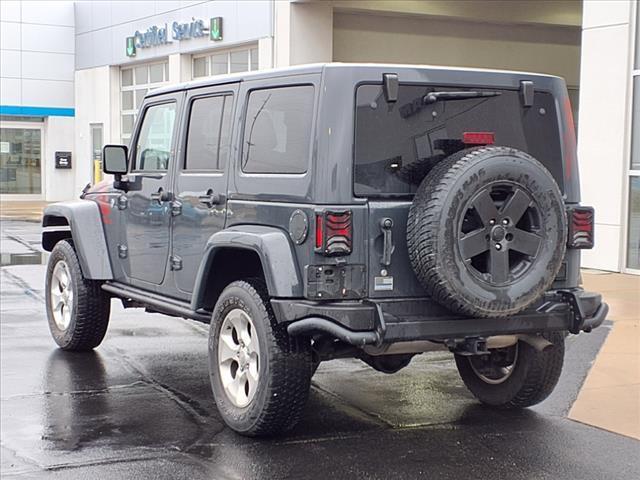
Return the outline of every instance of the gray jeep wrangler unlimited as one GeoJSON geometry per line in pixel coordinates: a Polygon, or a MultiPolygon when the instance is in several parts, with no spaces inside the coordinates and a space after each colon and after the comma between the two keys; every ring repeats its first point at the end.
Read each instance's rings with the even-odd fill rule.
{"type": "Polygon", "coordinates": [[[256,437],[292,429],[301,416],[316,366],[325,359],[357,357],[378,371],[393,373],[408,365],[414,355],[436,349],[451,350],[464,383],[483,404],[499,408],[523,408],[538,403],[551,393],[561,372],[566,334],[592,330],[604,321],[608,308],[599,295],[580,289],[580,249],[593,247],[593,209],[581,206],[574,129],[565,83],[561,78],[537,74],[414,66],[326,64],[219,77],[150,91],[141,108],[130,147],[109,145],[104,148],[104,170],[115,178],[84,190],[79,201],[53,204],[44,211],[42,246],[51,253],[47,273],[47,312],[53,339],[64,350],[88,350],[100,345],[107,329],[112,297],[126,306],[210,323],[208,366],[214,397],[223,420],[237,432],[256,437]]]}

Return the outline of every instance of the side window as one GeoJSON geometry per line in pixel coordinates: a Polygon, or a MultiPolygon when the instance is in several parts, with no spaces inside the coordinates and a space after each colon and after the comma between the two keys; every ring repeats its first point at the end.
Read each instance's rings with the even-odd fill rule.
{"type": "Polygon", "coordinates": [[[154,105],[146,109],[136,144],[134,169],[140,171],[167,171],[172,148],[173,132],[176,113],[176,103],[168,103],[166,104],[154,105]]]}
{"type": "Polygon", "coordinates": [[[242,170],[247,173],[304,173],[307,169],[313,112],[314,96],[314,87],[310,85],[256,90],[250,92],[245,121],[243,139],[242,170]]]}
{"type": "Polygon", "coordinates": [[[230,127],[232,100],[232,95],[221,95],[195,99],[191,106],[187,136],[185,170],[223,170],[229,155],[230,135],[230,127]]]}

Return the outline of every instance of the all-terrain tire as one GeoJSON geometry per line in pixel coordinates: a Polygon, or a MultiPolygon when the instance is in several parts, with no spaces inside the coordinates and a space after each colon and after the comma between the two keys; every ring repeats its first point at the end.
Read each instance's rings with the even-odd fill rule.
{"type": "Polygon", "coordinates": [[[107,330],[110,314],[110,297],[101,289],[101,282],[94,281],[84,278],[72,240],[61,240],[55,246],[49,258],[46,275],[45,291],[47,316],[51,335],[61,349],[69,351],[86,351],[95,348],[102,342],[107,330]],[[65,308],[69,308],[68,324],[63,327],[55,320],[54,307],[55,296],[52,292],[52,284],[57,283],[53,276],[57,264],[63,264],[65,275],[68,275],[68,285],[71,293],[69,303],[65,308]]]}
{"type": "Polygon", "coordinates": [[[511,373],[502,383],[489,383],[481,378],[472,366],[473,357],[468,356],[456,355],[455,360],[460,375],[464,383],[474,396],[484,404],[491,407],[502,409],[512,409],[525,408],[540,403],[550,395],[556,386],[562,370],[564,357],[564,332],[550,332],[542,336],[554,345],[542,351],[537,351],[534,347],[520,340],[517,346],[518,350],[517,357],[511,373]]]}
{"type": "Polygon", "coordinates": [[[481,147],[459,151],[436,165],[423,181],[417,191],[410,209],[407,226],[407,245],[412,267],[417,277],[431,297],[450,310],[462,314],[479,317],[505,317],[520,312],[540,298],[553,282],[561,266],[565,253],[567,232],[565,208],[560,190],[551,174],[541,163],[526,153],[508,147],[481,147]],[[467,240],[478,241],[466,250],[467,240]],[[510,212],[514,218],[510,224],[510,212]]]}
{"type": "Polygon", "coordinates": [[[268,436],[288,431],[296,425],[301,416],[309,394],[313,365],[310,341],[306,339],[289,336],[284,326],[277,323],[270,304],[266,287],[261,279],[249,279],[233,282],[226,287],[220,296],[214,309],[209,336],[209,372],[213,392],[218,409],[225,423],[236,432],[246,436],[268,436]],[[219,354],[221,330],[226,317],[233,311],[241,309],[252,320],[251,341],[257,339],[259,347],[258,377],[257,386],[248,404],[240,406],[233,401],[223,385],[222,370],[219,354]]]}

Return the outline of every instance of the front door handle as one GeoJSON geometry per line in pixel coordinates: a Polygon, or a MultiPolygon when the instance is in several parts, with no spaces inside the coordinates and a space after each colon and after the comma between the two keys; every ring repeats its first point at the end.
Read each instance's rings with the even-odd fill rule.
{"type": "Polygon", "coordinates": [[[199,203],[206,205],[208,208],[212,208],[215,205],[219,204],[221,199],[219,194],[214,193],[212,189],[208,189],[206,194],[198,196],[199,203]]]}
{"type": "Polygon", "coordinates": [[[159,205],[163,202],[171,201],[173,198],[173,194],[172,196],[171,192],[165,191],[161,186],[156,193],[150,193],[150,197],[151,201],[156,201],[159,205]]]}

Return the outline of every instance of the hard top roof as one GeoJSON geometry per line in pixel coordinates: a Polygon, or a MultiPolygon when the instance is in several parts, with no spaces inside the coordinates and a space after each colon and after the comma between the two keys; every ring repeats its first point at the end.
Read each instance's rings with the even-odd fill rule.
{"type": "Polygon", "coordinates": [[[370,70],[377,72],[381,70],[398,73],[402,82],[402,73],[429,72],[460,74],[470,73],[491,75],[491,77],[502,76],[508,77],[553,78],[560,78],[552,75],[537,73],[515,71],[446,66],[417,65],[413,64],[355,63],[315,63],[288,67],[219,75],[163,87],[149,91],[148,96],[154,96],[189,89],[234,83],[252,80],[290,76],[322,73],[324,69],[357,69],[363,72],[370,70]]]}

